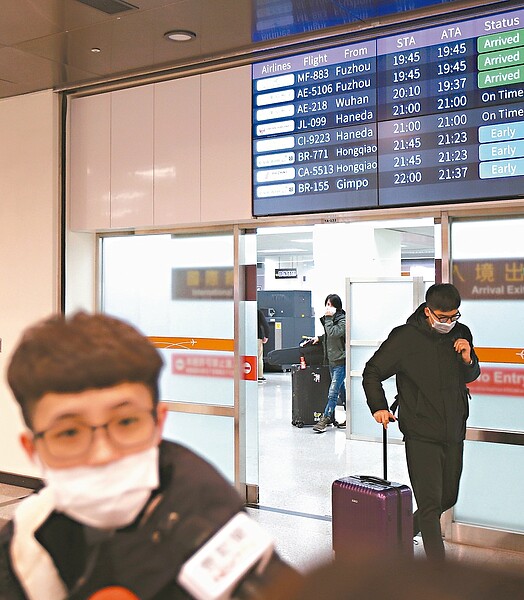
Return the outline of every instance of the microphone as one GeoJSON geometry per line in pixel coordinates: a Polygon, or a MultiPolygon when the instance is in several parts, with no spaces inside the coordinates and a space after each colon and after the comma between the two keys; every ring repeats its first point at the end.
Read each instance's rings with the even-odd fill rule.
{"type": "Polygon", "coordinates": [[[89,597],[88,600],[139,600],[141,599],[128,589],[120,586],[111,586],[99,590],[89,597]]]}
{"type": "Polygon", "coordinates": [[[182,565],[177,582],[197,600],[233,600],[236,589],[240,590],[238,598],[256,598],[258,585],[255,583],[264,571],[273,554],[274,542],[270,535],[261,527],[244,513],[238,513],[220,529],[182,565]]]}

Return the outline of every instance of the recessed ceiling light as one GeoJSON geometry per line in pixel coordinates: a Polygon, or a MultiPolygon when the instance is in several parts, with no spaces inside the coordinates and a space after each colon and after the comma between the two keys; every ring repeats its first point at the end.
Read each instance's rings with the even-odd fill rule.
{"type": "Polygon", "coordinates": [[[196,33],[186,30],[173,30],[165,33],[164,36],[167,39],[178,42],[189,41],[196,38],[196,33]]]}
{"type": "Polygon", "coordinates": [[[91,52],[96,53],[100,53],[101,51],[101,49],[97,47],[93,47],[92,49],[91,47],[91,52]]]}

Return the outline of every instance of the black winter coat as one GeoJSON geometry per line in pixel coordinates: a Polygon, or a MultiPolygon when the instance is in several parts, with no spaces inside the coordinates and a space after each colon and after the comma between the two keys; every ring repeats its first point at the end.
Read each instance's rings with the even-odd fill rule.
{"type": "MultiPolygon", "coordinates": [[[[81,575],[91,568],[85,566],[96,556],[92,570],[78,591],[68,596],[68,600],[83,600],[90,597],[96,590],[113,585],[120,585],[132,591],[142,600],[169,600],[191,598],[175,581],[183,563],[202,543],[238,512],[243,510],[243,502],[233,487],[217,473],[213,467],[185,447],[168,442],[162,442],[160,449],[160,488],[147,505],[152,509],[147,519],[140,515],[133,525],[116,531],[112,536],[93,545],[89,551],[85,537],[85,527],[61,514],[53,513],[36,532],[36,537],[51,555],[62,579],[70,590],[81,575]]],[[[12,535],[11,522],[0,533],[0,600],[26,600],[25,596],[13,572],[9,557],[9,545],[12,535]]],[[[292,571],[275,556],[266,571],[268,578],[292,571]]]]}
{"type": "Polygon", "coordinates": [[[474,352],[471,332],[467,326],[458,322],[448,334],[439,334],[428,325],[424,312],[425,302],[408,319],[406,324],[393,329],[388,337],[366,364],[363,374],[363,385],[368,405],[372,414],[379,410],[389,408],[381,382],[396,374],[399,426],[405,438],[444,442],[462,441],[465,436],[465,425],[469,412],[469,392],[465,384],[476,379],[480,374],[478,359],[474,352]],[[467,339],[471,346],[472,365],[467,365],[452,347],[457,338],[467,339]]]}

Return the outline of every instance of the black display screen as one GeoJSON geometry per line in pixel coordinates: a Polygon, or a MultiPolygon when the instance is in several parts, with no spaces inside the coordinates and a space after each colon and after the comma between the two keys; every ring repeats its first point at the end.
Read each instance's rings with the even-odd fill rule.
{"type": "Polygon", "coordinates": [[[524,195],[524,27],[524,9],[447,24],[254,64],[253,71],[253,212],[254,216],[289,214],[516,197],[524,195]]]}

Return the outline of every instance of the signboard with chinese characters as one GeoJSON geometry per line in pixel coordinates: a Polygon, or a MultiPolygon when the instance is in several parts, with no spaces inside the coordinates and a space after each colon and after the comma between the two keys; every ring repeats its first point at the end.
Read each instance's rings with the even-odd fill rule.
{"type": "MultiPolygon", "coordinates": [[[[172,355],[172,374],[178,375],[202,377],[225,378],[232,379],[234,376],[234,357],[232,353],[225,353],[199,352],[191,351],[187,352],[179,351],[175,351],[172,355]]],[[[256,381],[257,379],[257,356],[242,356],[242,379],[256,381]]]]}
{"type": "Polygon", "coordinates": [[[172,299],[176,300],[181,299],[202,299],[206,300],[229,299],[233,299],[233,268],[229,267],[208,267],[204,268],[180,268],[172,269],[172,299]]]}
{"type": "Polygon", "coordinates": [[[453,282],[460,292],[462,299],[487,300],[499,300],[504,299],[519,300],[524,299],[524,258],[509,258],[507,259],[485,259],[459,260],[453,262],[453,282]]]}

